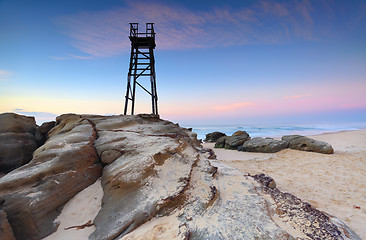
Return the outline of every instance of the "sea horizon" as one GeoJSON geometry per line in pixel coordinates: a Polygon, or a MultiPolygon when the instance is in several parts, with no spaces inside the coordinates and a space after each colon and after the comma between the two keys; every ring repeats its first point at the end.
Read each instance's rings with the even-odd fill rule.
{"type": "Polygon", "coordinates": [[[206,134],[211,133],[216,131],[224,133],[229,136],[238,131],[246,131],[252,138],[257,137],[267,137],[276,138],[281,137],[287,135],[301,135],[306,136],[317,135],[327,133],[356,130],[366,129],[366,122],[353,122],[351,123],[327,124],[322,123],[320,124],[262,124],[255,125],[253,124],[248,125],[234,124],[206,124],[208,125],[200,124],[179,124],[185,128],[192,128],[192,131],[197,134],[197,139],[205,139],[206,134]]]}

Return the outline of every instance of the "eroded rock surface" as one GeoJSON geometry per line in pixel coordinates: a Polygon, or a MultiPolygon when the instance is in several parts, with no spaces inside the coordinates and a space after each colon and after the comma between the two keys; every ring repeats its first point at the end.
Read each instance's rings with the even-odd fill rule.
{"type": "Polygon", "coordinates": [[[22,133],[29,133],[33,135],[34,135],[36,131],[36,127],[35,118],[21,115],[13,113],[4,113],[0,114],[0,131],[1,133],[5,132],[22,133]]]}
{"type": "Polygon", "coordinates": [[[32,158],[33,151],[38,147],[35,140],[35,134],[37,126],[34,117],[28,117],[12,113],[4,113],[0,115],[0,172],[7,173],[12,170],[29,162],[32,158]]]}
{"type": "Polygon", "coordinates": [[[282,150],[288,147],[289,143],[287,141],[275,140],[272,138],[267,138],[257,137],[244,142],[244,143],[241,148],[237,149],[240,151],[255,152],[270,153],[274,153],[282,150]]]}
{"type": "Polygon", "coordinates": [[[57,118],[58,125],[49,133],[50,139],[42,146],[35,151],[33,159],[27,164],[12,171],[0,179],[0,197],[5,200],[3,210],[7,213],[9,222],[17,239],[39,239],[46,236],[54,231],[58,224],[53,222],[58,214],[61,207],[78,192],[91,184],[100,177],[102,168],[94,143],[98,136],[92,125],[87,119],[81,116],[73,115],[63,115],[57,118]]]}
{"type": "Polygon", "coordinates": [[[223,148],[225,147],[225,143],[228,136],[223,136],[219,138],[216,142],[214,146],[216,148],[223,148]]]}
{"type": "Polygon", "coordinates": [[[304,136],[298,135],[288,135],[282,137],[282,140],[289,142],[289,148],[297,150],[307,151],[320,153],[329,154],[333,154],[334,150],[331,145],[325,142],[315,140],[304,136]]]}
{"type": "Polygon", "coordinates": [[[360,239],[357,235],[344,224],[329,217],[292,195],[280,192],[276,187],[273,179],[263,174],[254,178],[248,175],[244,175],[237,170],[214,160],[207,161],[200,159],[193,169],[188,187],[183,193],[179,201],[175,201],[170,204],[169,211],[163,211],[138,228],[119,239],[123,240],[132,239],[234,239],[360,239]]]}
{"type": "Polygon", "coordinates": [[[9,223],[7,218],[7,214],[2,210],[0,208],[0,239],[5,240],[15,240],[15,237],[11,227],[9,223]]]}
{"type": "Polygon", "coordinates": [[[223,148],[236,150],[244,144],[242,143],[244,143],[250,139],[250,137],[248,133],[244,131],[238,131],[234,133],[233,132],[232,136],[222,136],[217,139],[215,146],[215,148],[223,148]]]}
{"type": "Polygon", "coordinates": [[[221,137],[226,136],[226,134],[225,133],[217,132],[211,132],[213,133],[206,134],[206,138],[203,140],[206,142],[215,142],[221,137]]]}
{"type": "Polygon", "coordinates": [[[109,164],[103,169],[102,184],[104,192],[103,207],[94,220],[96,230],[89,239],[113,239],[118,236],[122,236],[128,233],[154,216],[166,207],[184,192],[188,185],[193,165],[197,163],[199,154],[195,148],[196,144],[190,137],[187,131],[180,128],[170,122],[151,118],[147,119],[137,116],[123,116],[125,117],[96,118],[92,119],[100,136],[96,142],[96,147],[104,163],[109,164]]]}

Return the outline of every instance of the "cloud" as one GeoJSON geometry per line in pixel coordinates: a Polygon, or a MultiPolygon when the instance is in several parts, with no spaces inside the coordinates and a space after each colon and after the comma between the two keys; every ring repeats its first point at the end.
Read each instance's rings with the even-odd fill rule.
{"type": "Polygon", "coordinates": [[[238,103],[229,104],[223,105],[217,105],[212,107],[213,110],[220,111],[229,111],[238,109],[250,106],[254,106],[255,104],[251,102],[240,102],[238,103]]]}
{"type": "Polygon", "coordinates": [[[305,94],[307,95],[297,95],[287,96],[281,97],[284,99],[292,99],[303,98],[313,96],[309,94],[305,94]]]}
{"type": "Polygon", "coordinates": [[[0,81],[4,81],[9,79],[8,78],[11,74],[12,76],[12,72],[4,70],[1,70],[0,68],[0,81]]]}
{"type": "Polygon", "coordinates": [[[50,58],[54,59],[55,60],[61,60],[76,59],[92,59],[96,57],[92,56],[80,56],[71,54],[67,54],[67,56],[63,57],[50,56],[50,58]]]}
{"type": "Polygon", "coordinates": [[[105,57],[122,53],[129,50],[130,44],[128,37],[129,31],[129,22],[155,22],[157,47],[162,50],[212,47],[223,46],[237,46],[249,44],[277,44],[297,38],[306,39],[312,39],[313,29],[312,7],[310,1],[298,1],[286,3],[281,3],[270,1],[263,1],[244,8],[235,9],[229,8],[210,8],[204,11],[192,10],[180,5],[164,4],[155,2],[127,1],[126,6],[103,11],[89,12],[82,12],[75,15],[62,16],[56,19],[56,23],[62,27],[64,33],[73,39],[72,45],[82,51],[92,56],[105,57]]]}

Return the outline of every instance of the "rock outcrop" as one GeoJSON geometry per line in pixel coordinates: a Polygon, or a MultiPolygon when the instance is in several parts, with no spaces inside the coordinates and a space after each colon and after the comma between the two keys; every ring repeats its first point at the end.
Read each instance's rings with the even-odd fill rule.
{"type": "Polygon", "coordinates": [[[5,240],[15,240],[15,237],[11,227],[9,223],[7,218],[7,214],[2,210],[1,211],[2,205],[1,207],[2,203],[0,203],[0,239],[5,240]]]}
{"type": "Polygon", "coordinates": [[[96,229],[89,239],[112,239],[125,235],[157,214],[161,211],[167,211],[166,207],[172,204],[187,188],[193,166],[198,160],[198,154],[194,148],[195,142],[189,137],[188,132],[167,121],[151,118],[146,119],[139,116],[99,118],[91,118],[100,136],[96,142],[96,146],[103,162],[109,164],[103,169],[102,184],[104,192],[103,201],[103,207],[94,220],[96,229]],[[113,154],[103,154],[113,149],[113,154]]]}
{"type": "Polygon", "coordinates": [[[297,150],[314,152],[328,154],[333,154],[334,150],[331,145],[325,142],[315,140],[304,136],[298,135],[288,135],[282,137],[282,140],[289,142],[289,148],[297,150]]]}
{"type": "Polygon", "coordinates": [[[4,113],[0,115],[0,172],[7,173],[12,170],[27,163],[32,159],[32,155],[37,146],[35,139],[35,134],[37,126],[34,117],[28,117],[12,113],[4,113]]]}
{"type": "Polygon", "coordinates": [[[1,133],[5,132],[22,133],[29,133],[33,135],[35,134],[37,126],[36,127],[35,119],[36,118],[32,117],[20,115],[13,113],[4,113],[0,114],[0,131],[1,133]]]}
{"type": "Polygon", "coordinates": [[[226,134],[225,133],[217,132],[211,132],[213,133],[206,134],[206,138],[203,140],[206,142],[215,142],[221,137],[226,136],[226,134]]]}
{"type": "Polygon", "coordinates": [[[223,148],[236,150],[243,145],[243,143],[250,139],[250,137],[248,133],[244,131],[237,131],[231,136],[223,136],[218,139],[215,145],[215,148],[223,148]]]}
{"type": "Polygon", "coordinates": [[[255,152],[270,153],[274,153],[282,150],[288,147],[289,143],[287,141],[275,140],[272,138],[268,138],[256,137],[245,142],[238,150],[240,151],[255,152]]]}
{"type": "Polygon", "coordinates": [[[250,176],[217,161],[208,159],[212,157],[212,151],[201,147],[194,134],[170,122],[149,115],[125,116],[96,116],[67,114],[57,118],[56,126],[48,133],[49,137],[45,144],[36,150],[32,161],[0,178],[0,197],[5,200],[3,209],[17,239],[39,239],[55,230],[57,224],[54,220],[62,206],[67,200],[101,176],[101,182],[104,194],[101,208],[95,219],[89,219],[84,222],[95,226],[95,230],[88,238],[92,240],[127,239],[307,239],[358,239],[356,235],[344,224],[314,209],[308,204],[293,196],[281,192],[277,189],[273,179],[264,175],[250,176]]]}
{"type": "Polygon", "coordinates": [[[249,134],[245,131],[240,131],[240,130],[235,132],[231,135],[234,136],[243,136],[247,138],[249,138],[249,134]]]}
{"type": "Polygon", "coordinates": [[[101,176],[102,167],[94,143],[98,136],[92,124],[84,116],[70,115],[63,115],[57,118],[57,125],[49,134],[50,138],[46,143],[35,151],[33,159],[27,164],[12,171],[0,179],[0,197],[5,200],[3,210],[7,213],[9,222],[17,239],[39,239],[46,236],[51,233],[56,229],[57,225],[54,221],[63,205],[77,193],[92,183],[101,176]]]}
{"type": "Polygon", "coordinates": [[[217,156],[216,155],[214,151],[210,148],[202,148],[199,152],[201,153],[199,154],[203,154],[207,159],[216,159],[217,156]]]}
{"type": "Polygon", "coordinates": [[[39,146],[44,144],[47,139],[47,135],[50,130],[55,126],[55,121],[50,121],[52,122],[45,122],[40,126],[37,129],[35,135],[35,139],[38,145],[39,146]]]}
{"type": "Polygon", "coordinates": [[[241,146],[242,146],[244,142],[248,140],[249,138],[242,136],[230,136],[225,139],[225,149],[231,149],[236,150],[241,146]]]}
{"type": "Polygon", "coordinates": [[[170,213],[160,214],[133,231],[124,236],[119,240],[136,239],[224,239],[360,239],[353,231],[343,224],[341,226],[330,217],[313,208],[308,204],[290,194],[283,193],[276,188],[273,179],[263,174],[253,177],[243,174],[237,170],[214,160],[209,161],[207,166],[202,158],[192,172],[190,183],[184,193],[184,198],[170,206],[170,213]],[[210,164],[212,170],[205,170],[210,164]]]}
{"type": "Polygon", "coordinates": [[[227,136],[223,136],[219,138],[216,142],[214,146],[216,148],[224,148],[225,146],[225,144],[227,136]]]}
{"type": "MultiPolygon", "coordinates": [[[[331,145],[325,142],[319,141],[303,136],[297,135],[293,135],[283,136],[281,140],[276,140],[272,138],[266,138],[258,137],[251,139],[248,133],[244,131],[237,131],[231,136],[222,136],[217,139],[214,148],[222,148],[243,151],[251,152],[274,153],[282,150],[288,147],[295,150],[299,150],[329,154],[335,153],[331,145]]],[[[207,134],[205,139],[212,139],[211,135],[207,134]]],[[[213,132],[214,136],[221,136],[217,132],[213,132]]]]}

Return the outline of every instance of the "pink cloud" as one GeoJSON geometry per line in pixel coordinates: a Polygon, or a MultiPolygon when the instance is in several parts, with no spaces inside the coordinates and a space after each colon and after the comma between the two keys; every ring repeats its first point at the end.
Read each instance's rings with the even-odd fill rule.
{"type": "Polygon", "coordinates": [[[256,92],[255,94],[247,94],[245,100],[241,98],[242,95],[239,89],[237,94],[233,92],[218,99],[208,99],[205,95],[195,99],[195,101],[184,98],[175,98],[173,102],[160,102],[160,107],[161,113],[164,117],[177,118],[191,117],[217,119],[221,117],[229,117],[233,118],[240,117],[260,117],[283,116],[319,113],[342,111],[348,109],[366,109],[366,94],[365,96],[366,83],[365,79],[342,81],[332,78],[332,82],[324,81],[317,82],[316,87],[308,82],[293,86],[291,89],[278,89],[278,92],[273,94],[256,92]],[[229,103],[219,100],[231,97],[233,101],[229,103]],[[288,91],[298,94],[282,93],[288,91]]]}
{"type": "Polygon", "coordinates": [[[225,8],[214,8],[203,11],[191,10],[180,5],[166,4],[154,2],[128,1],[126,7],[94,12],[84,12],[74,15],[59,17],[55,22],[65,28],[63,32],[71,37],[73,46],[90,55],[102,57],[115,55],[129,50],[130,45],[128,37],[129,29],[128,22],[137,22],[141,23],[154,22],[157,34],[156,39],[158,48],[162,50],[196,48],[223,46],[236,46],[248,44],[271,44],[286,41],[293,36],[299,37],[304,36],[308,38],[311,34],[312,20],[310,12],[311,8],[310,3],[306,1],[291,3],[277,3],[270,1],[264,1],[249,7],[239,9],[225,8]],[[274,21],[278,20],[279,24],[273,25],[274,21]]]}

